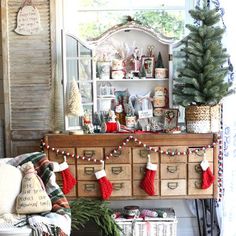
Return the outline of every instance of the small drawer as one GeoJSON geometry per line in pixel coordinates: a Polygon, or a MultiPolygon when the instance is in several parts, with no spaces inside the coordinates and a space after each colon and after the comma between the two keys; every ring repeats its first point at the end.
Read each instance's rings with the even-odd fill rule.
{"type": "MultiPolygon", "coordinates": [[[[140,180],[137,180],[133,181],[133,195],[136,196],[150,196],[139,186],[140,184],[140,180]]],[[[155,196],[158,196],[159,194],[159,181],[157,180],[155,180],[154,183],[155,196]]]]}
{"type": "Polygon", "coordinates": [[[96,172],[101,170],[102,169],[102,165],[78,165],[77,168],[77,174],[78,180],[96,180],[95,173],[96,172]]]}
{"type": "Polygon", "coordinates": [[[185,146],[165,146],[160,148],[161,156],[161,163],[172,163],[181,162],[183,163],[187,162],[187,147],[185,146]],[[185,154],[182,154],[178,155],[178,153],[182,153],[185,152],[185,154]],[[165,153],[168,152],[167,154],[165,153]],[[176,155],[173,155],[174,154],[176,155]]]}
{"type": "Polygon", "coordinates": [[[99,183],[96,181],[78,181],[78,196],[81,197],[97,197],[101,196],[100,192],[99,183]]]}
{"type": "MultiPolygon", "coordinates": [[[[188,166],[188,173],[189,179],[195,179],[202,178],[202,167],[201,169],[200,163],[189,163],[188,166]]],[[[213,163],[209,163],[210,168],[213,173],[213,163]]]]}
{"type": "MultiPolygon", "coordinates": [[[[146,165],[148,164],[133,164],[133,179],[135,180],[139,180],[143,179],[144,175],[145,175],[146,165]]],[[[155,177],[155,179],[158,179],[159,177],[159,167],[158,165],[155,177]]]]}
{"type": "MultiPolygon", "coordinates": [[[[122,150],[117,150],[115,154],[113,151],[113,156],[108,160],[106,160],[106,163],[117,163],[126,164],[131,163],[131,148],[126,147],[124,148],[120,149],[122,150]]],[[[111,147],[109,148],[105,148],[105,156],[109,156],[110,153],[115,149],[117,148],[115,147],[111,147]]]]}
{"type": "Polygon", "coordinates": [[[105,168],[107,177],[110,180],[118,180],[116,179],[123,180],[130,180],[131,178],[131,165],[129,164],[116,164],[112,165],[110,164],[106,164],[105,168]]]}
{"type": "Polygon", "coordinates": [[[171,163],[167,164],[161,164],[161,179],[186,179],[187,167],[185,163],[171,163]]]}
{"type": "MultiPolygon", "coordinates": [[[[60,153],[60,154],[55,151],[51,151],[50,149],[48,157],[50,161],[55,161],[59,163],[62,163],[64,160],[64,155],[60,153]]],[[[75,149],[71,148],[58,148],[60,151],[64,151],[66,156],[66,153],[75,154],[75,149]]],[[[67,163],[70,164],[75,164],[75,159],[77,158],[73,157],[69,156],[68,158],[67,156],[67,163]]],[[[54,149],[57,150],[57,148],[54,149]]]]}
{"type": "Polygon", "coordinates": [[[202,183],[201,179],[192,179],[188,181],[188,194],[191,195],[213,195],[213,185],[212,185],[207,189],[202,189],[201,187],[202,183]]]}
{"type": "MultiPolygon", "coordinates": [[[[76,194],[76,184],[71,191],[67,194],[64,195],[67,197],[77,197],[76,194]]],[[[62,191],[62,185],[63,187],[62,181],[57,181],[57,183],[61,189],[62,191]]]]}
{"type": "MultiPolygon", "coordinates": [[[[76,170],[75,165],[68,165],[69,167],[69,169],[74,177],[75,179],[76,177],[76,170]]],[[[56,178],[56,180],[61,181],[62,181],[62,176],[61,172],[55,172],[56,178]]]]}
{"type": "Polygon", "coordinates": [[[148,150],[144,148],[133,148],[133,163],[147,163],[148,158],[148,154],[150,154],[151,162],[155,164],[158,163],[159,156],[158,153],[151,151],[148,150]]]}
{"type": "Polygon", "coordinates": [[[186,180],[161,180],[161,195],[164,196],[174,196],[178,195],[182,196],[186,195],[186,180]]]}
{"type": "Polygon", "coordinates": [[[112,194],[111,195],[112,197],[121,196],[131,196],[132,194],[131,185],[131,181],[111,181],[113,188],[112,194]]]}
{"type": "MultiPolygon", "coordinates": [[[[204,151],[202,150],[197,151],[199,152],[193,152],[189,153],[189,162],[201,162],[203,160],[204,156],[204,151]]],[[[209,162],[213,162],[213,148],[207,148],[205,151],[206,158],[209,162]]],[[[195,148],[189,148],[189,152],[197,149],[195,148]]]]}
{"type": "MultiPolygon", "coordinates": [[[[91,147],[89,148],[77,148],[77,155],[79,155],[81,157],[85,156],[83,157],[90,158],[91,160],[95,159],[98,160],[103,160],[104,155],[103,154],[103,149],[101,148],[91,147]]],[[[81,164],[93,164],[91,165],[97,164],[101,164],[100,162],[96,162],[96,163],[92,161],[89,161],[78,159],[78,163],[81,164]]]]}

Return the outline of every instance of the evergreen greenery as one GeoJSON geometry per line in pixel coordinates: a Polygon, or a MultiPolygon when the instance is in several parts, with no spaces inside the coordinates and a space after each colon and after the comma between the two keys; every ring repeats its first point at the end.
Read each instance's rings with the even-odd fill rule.
{"type": "Polygon", "coordinates": [[[155,68],[164,68],[164,66],[162,58],[161,53],[159,52],[155,66],[155,68]]]}
{"type": "Polygon", "coordinates": [[[222,45],[222,37],[225,30],[216,25],[220,20],[220,13],[215,9],[210,9],[207,5],[207,0],[203,0],[203,4],[202,7],[197,6],[194,10],[190,10],[189,13],[194,20],[198,22],[198,25],[186,25],[190,32],[186,41],[186,47],[182,49],[185,54],[184,66],[178,70],[179,74],[178,78],[174,80],[176,81],[174,88],[174,92],[176,103],[185,106],[193,104],[200,105],[216,105],[228,92],[229,84],[225,83],[224,80],[228,72],[228,67],[223,67],[228,57],[226,50],[222,45]]]}
{"type": "Polygon", "coordinates": [[[144,65],[142,65],[139,75],[139,78],[145,78],[146,76],[146,71],[144,65]]]}
{"type": "Polygon", "coordinates": [[[115,220],[111,217],[112,213],[112,211],[109,207],[108,202],[98,200],[94,200],[80,198],[70,202],[71,211],[72,219],[72,228],[77,229],[84,228],[86,224],[90,221],[92,221],[103,231],[103,235],[110,236],[119,236],[120,234],[120,227],[116,224],[115,220]]]}

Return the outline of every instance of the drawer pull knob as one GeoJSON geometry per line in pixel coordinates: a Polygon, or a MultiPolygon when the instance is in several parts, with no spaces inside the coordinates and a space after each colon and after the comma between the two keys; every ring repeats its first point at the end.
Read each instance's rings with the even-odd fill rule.
{"type": "Polygon", "coordinates": [[[171,173],[175,173],[177,170],[178,169],[177,166],[167,166],[167,171],[171,173]]]}
{"type": "Polygon", "coordinates": [[[115,157],[119,157],[122,153],[122,151],[120,150],[116,150],[116,152],[113,152],[113,156],[115,157]]]}
{"type": "Polygon", "coordinates": [[[123,183],[114,183],[112,184],[113,186],[113,190],[118,191],[122,189],[123,187],[123,183]]]}
{"type": "Polygon", "coordinates": [[[195,188],[197,189],[201,189],[201,184],[202,186],[201,181],[195,181],[195,188]]]}
{"type": "Polygon", "coordinates": [[[202,173],[202,169],[200,165],[200,164],[196,165],[195,164],[195,169],[196,173],[201,174],[202,173]]]}
{"type": "Polygon", "coordinates": [[[143,149],[145,150],[140,150],[140,154],[139,154],[142,158],[146,158],[149,156],[147,155],[151,153],[149,152],[151,151],[147,150],[143,149]]]}
{"type": "Polygon", "coordinates": [[[140,167],[140,173],[143,174],[145,173],[146,168],[144,167],[140,167]]]}
{"type": "Polygon", "coordinates": [[[111,170],[112,170],[112,174],[117,175],[119,175],[123,170],[123,168],[121,167],[112,167],[111,170]]]}
{"type": "Polygon", "coordinates": [[[87,175],[93,175],[95,171],[94,167],[85,167],[84,169],[84,173],[87,175]]]}
{"type": "Polygon", "coordinates": [[[96,190],[96,188],[95,184],[84,184],[84,190],[87,192],[92,192],[96,190]]]}
{"type": "Polygon", "coordinates": [[[203,150],[199,150],[195,152],[196,155],[200,157],[204,157],[204,155],[205,151],[203,150]]]}
{"type": "Polygon", "coordinates": [[[178,186],[178,182],[168,182],[168,184],[167,185],[169,189],[173,190],[177,188],[178,186]]]}
{"type": "Polygon", "coordinates": [[[93,150],[84,150],[84,152],[83,152],[85,157],[87,158],[91,158],[95,155],[95,151],[93,150]]]}

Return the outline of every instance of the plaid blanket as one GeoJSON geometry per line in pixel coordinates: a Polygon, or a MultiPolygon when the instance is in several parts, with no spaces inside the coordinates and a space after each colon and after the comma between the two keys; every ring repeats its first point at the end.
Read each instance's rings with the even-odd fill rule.
{"type": "MultiPolygon", "coordinates": [[[[56,182],[55,174],[53,172],[52,165],[44,153],[38,152],[29,153],[17,156],[17,157],[11,159],[6,163],[17,167],[21,165],[30,161],[33,163],[38,175],[42,180],[45,186],[47,192],[51,200],[52,204],[52,209],[50,213],[45,213],[34,215],[27,215],[26,222],[33,230],[34,235],[40,235],[63,236],[70,235],[71,225],[71,211],[68,202],[60,188],[56,182]]],[[[23,225],[23,222],[20,223],[23,225]]]]}

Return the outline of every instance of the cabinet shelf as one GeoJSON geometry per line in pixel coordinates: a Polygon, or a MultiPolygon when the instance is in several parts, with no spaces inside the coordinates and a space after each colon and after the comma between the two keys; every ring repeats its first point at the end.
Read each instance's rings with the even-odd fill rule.
{"type": "MultiPolygon", "coordinates": [[[[169,58],[169,55],[172,55],[172,45],[174,41],[159,34],[151,31],[147,28],[134,22],[128,23],[118,25],[110,28],[105,35],[103,34],[96,39],[90,40],[88,44],[85,44],[75,37],[71,35],[63,35],[65,47],[63,55],[64,99],[70,95],[70,82],[75,78],[84,101],[88,101],[89,103],[83,103],[92,118],[93,112],[107,111],[117,103],[112,101],[115,97],[110,96],[116,92],[116,95],[126,93],[130,96],[155,96],[155,89],[164,88],[168,91],[169,107],[172,107],[172,86],[173,82],[172,75],[172,62],[169,58]],[[132,58],[136,52],[132,52],[134,46],[140,51],[140,55],[143,55],[143,52],[148,49],[150,45],[154,45],[152,52],[152,64],[146,76],[153,76],[149,78],[139,78],[137,72],[144,66],[144,62],[141,57],[139,63],[135,64],[132,58]],[[155,78],[155,73],[150,73],[150,71],[154,72],[155,60],[160,52],[161,53],[164,65],[170,74],[162,75],[167,78],[155,78]],[[129,53],[121,60],[116,61],[116,56],[114,52],[118,50],[120,46],[125,44],[129,49],[129,53]],[[115,77],[120,75],[112,73],[115,68],[121,68],[133,77],[129,77],[122,79],[111,79],[114,78],[122,78],[124,73],[120,74],[121,77],[115,77]],[[107,52],[109,55],[109,63],[101,64],[99,63],[107,52]],[[123,66],[119,67],[121,61],[123,66]],[[109,96],[103,95],[101,94],[109,94],[109,96]],[[110,44],[114,41],[114,45],[110,44]]],[[[79,120],[69,119],[65,114],[65,126],[67,130],[72,127],[81,125],[79,120]]]]}
{"type": "Polygon", "coordinates": [[[145,79],[112,79],[106,80],[108,79],[100,79],[95,81],[99,83],[100,82],[133,82],[133,81],[137,82],[141,82],[154,81],[167,81],[170,79],[166,78],[159,79],[157,78],[149,78],[145,79]]]}

